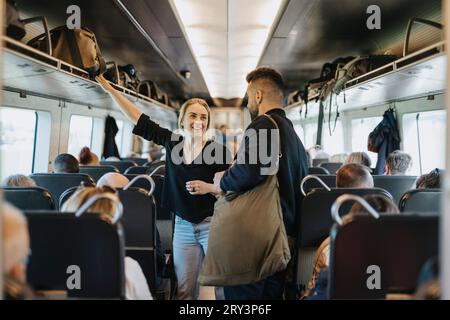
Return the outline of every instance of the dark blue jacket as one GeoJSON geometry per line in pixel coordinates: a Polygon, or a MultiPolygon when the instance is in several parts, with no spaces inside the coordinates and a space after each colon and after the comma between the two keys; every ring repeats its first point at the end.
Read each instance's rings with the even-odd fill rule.
{"type": "Polygon", "coordinates": [[[399,134],[397,122],[394,111],[390,109],[385,112],[383,116],[383,120],[377,126],[369,135],[368,146],[369,151],[376,152],[378,153],[378,157],[377,162],[373,175],[383,175],[386,160],[389,154],[396,150],[400,150],[400,134],[399,134]]]}
{"type": "MultiPolygon", "coordinates": [[[[307,163],[306,152],[302,143],[296,133],[292,123],[286,116],[284,110],[280,109],[274,109],[267,112],[276,122],[280,130],[281,150],[282,157],[279,160],[279,168],[277,174],[281,204],[283,212],[286,231],[289,236],[296,237],[298,227],[298,217],[300,210],[302,197],[300,189],[300,185],[301,181],[307,173],[307,163]]],[[[220,185],[222,190],[227,191],[244,192],[253,188],[267,179],[267,175],[261,174],[261,168],[268,167],[259,161],[255,164],[245,163],[239,163],[235,164],[226,171],[221,181],[220,185]]],[[[260,139],[252,139],[248,133],[252,130],[258,132],[263,129],[270,130],[275,128],[274,124],[266,116],[259,116],[249,125],[246,131],[243,143],[238,154],[244,153],[246,158],[251,158],[259,148],[261,143],[260,139]]],[[[267,141],[265,141],[267,150],[271,153],[270,146],[270,140],[271,136],[269,132],[267,141]]]]}

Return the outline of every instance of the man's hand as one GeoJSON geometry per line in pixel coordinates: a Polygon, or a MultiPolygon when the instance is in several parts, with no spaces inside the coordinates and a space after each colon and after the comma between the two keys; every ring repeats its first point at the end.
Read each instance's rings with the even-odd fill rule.
{"type": "Polygon", "coordinates": [[[217,172],[214,177],[213,184],[214,182],[214,193],[217,194],[221,193],[222,191],[221,186],[220,188],[220,183],[223,176],[225,172],[226,171],[221,171],[223,172],[217,172]]]}

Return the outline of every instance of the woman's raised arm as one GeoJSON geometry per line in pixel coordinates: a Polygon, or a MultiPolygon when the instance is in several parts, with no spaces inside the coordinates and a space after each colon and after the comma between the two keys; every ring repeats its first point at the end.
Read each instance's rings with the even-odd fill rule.
{"type": "Polygon", "coordinates": [[[118,91],[112,87],[106,79],[101,75],[96,78],[97,82],[101,85],[104,90],[110,94],[119,106],[123,113],[136,125],[142,113],[138,107],[118,91]]]}

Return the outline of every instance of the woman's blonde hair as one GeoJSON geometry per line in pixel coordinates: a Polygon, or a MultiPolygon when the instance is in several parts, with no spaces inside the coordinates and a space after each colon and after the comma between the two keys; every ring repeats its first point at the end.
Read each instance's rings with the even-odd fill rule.
{"type": "Polygon", "coordinates": [[[178,123],[178,127],[182,129],[182,123],[184,119],[188,107],[194,104],[199,104],[203,106],[206,110],[208,114],[207,129],[211,128],[210,127],[211,114],[210,109],[208,104],[205,100],[198,98],[194,98],[187,100],[181,107],[179,112],[178,123]]]}
{"type": "Polygon", "coordinates": [[[115,199],[117,201],[110,200],[112,199],[106,198],[97,200],[86,212],[89,213],[96,213],[100,214],[101,219],[109,223],[112,223],[112,220],[116,211],[116,202],[119,202],[119,199],[115,190],[111,188],[106,186],[102,187],[86,187],[82,186],[62,205],[61,211],[66,212],[76,212],[87,200],[96,195],[107,193],[111,194],[115,199]]]}

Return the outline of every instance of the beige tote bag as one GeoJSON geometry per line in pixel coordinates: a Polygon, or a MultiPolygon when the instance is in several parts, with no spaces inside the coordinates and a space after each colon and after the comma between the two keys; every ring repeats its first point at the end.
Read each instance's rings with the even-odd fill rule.
{"type": "MultiPolygon", "coordinates": [[[[200,285],[223,286],[228,286],[253,283],[264,279],[286,268],[291,257],[282,214],[277,175],[268,176],[265,182],[242,194],[229,194],[219,197],[216,203],[209,233],[208,248],[199,277],[200,285]]],[[[266,115],[274,124],[278,128],[277,124],[271,117],[266,115]]]]}

